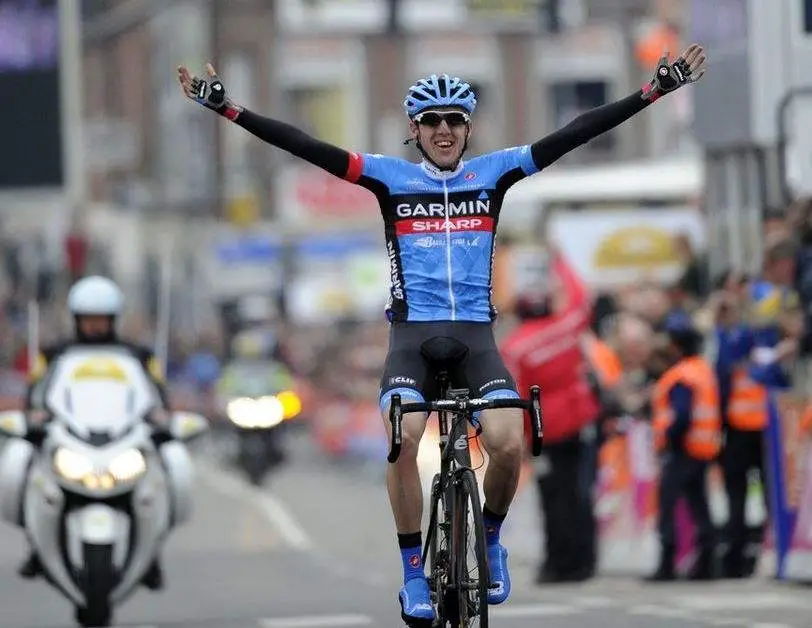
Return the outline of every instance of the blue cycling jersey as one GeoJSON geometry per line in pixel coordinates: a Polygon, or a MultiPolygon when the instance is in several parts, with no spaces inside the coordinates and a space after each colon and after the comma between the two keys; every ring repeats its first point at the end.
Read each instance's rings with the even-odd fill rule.
{"type": "Polygon", "coordinates": [[[452,172],[444,172],[425,162],[419,164],[382,155],[352,153],[347,179],[365,187],[376,194],[384,220],[386,243],[391,272],[391,284],[387,315],[391,321],[452,321],[489,322],[497,315],[491,301],[494,240],[504,195],[512,184],[539,171],[533,160],[530,145],[496,151],[462,163],[452,172]]]}

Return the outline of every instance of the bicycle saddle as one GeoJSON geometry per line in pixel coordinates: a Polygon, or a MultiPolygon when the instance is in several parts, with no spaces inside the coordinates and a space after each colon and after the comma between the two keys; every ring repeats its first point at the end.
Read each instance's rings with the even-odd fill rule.
{"type": "Polygon", "coordinates": [[[469,351],[467,346],[455,338],[442,336],[439,336],[428,339],[421,344],[420,351],[422,356],[429,362],[435,365],[444,366],[456,365],[463,361],[466,357],[469,351]]]}

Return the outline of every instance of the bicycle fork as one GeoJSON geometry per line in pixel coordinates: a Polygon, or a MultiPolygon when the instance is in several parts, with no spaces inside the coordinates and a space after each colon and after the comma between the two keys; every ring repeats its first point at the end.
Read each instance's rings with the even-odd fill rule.
{"type": "Polygon", "coordinates": [[[440,625],[444,625],[443,621],[456,621],[459,616],[458,602],[459,596],[458,588],[465,585],[462,580],[467,574],[458,574],[458,561],[454,559],[454,552],[465,539],[456,538],[460,533],[459,526],[454,525],[454,513],[460,469],[467,469],[469,465],[464,463],[468,455],[466,434],[449,433],[448,426],[444,416],[440,416],[440,427],[441,470],[432,483],[430,522],[424,557],[424,564],[431,548],[432,558],[430,585],[438,610],[440,625]],[[451,438],[460,443],[455,448],[445,448],[451,438]]]}

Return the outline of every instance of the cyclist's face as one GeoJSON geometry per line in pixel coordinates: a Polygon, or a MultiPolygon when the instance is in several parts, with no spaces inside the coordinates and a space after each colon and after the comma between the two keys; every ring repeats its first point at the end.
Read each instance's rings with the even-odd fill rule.
{"type": "Polygon", "coordinates": [[[456,107],[448,108],[437,107],[420,113],[410,123],[410,130],[413,138],[419,142],[423,149],[437,166],[444,167],[454,167],[460,159],[472,127],[470,118],[464,110],[456,107]]]}

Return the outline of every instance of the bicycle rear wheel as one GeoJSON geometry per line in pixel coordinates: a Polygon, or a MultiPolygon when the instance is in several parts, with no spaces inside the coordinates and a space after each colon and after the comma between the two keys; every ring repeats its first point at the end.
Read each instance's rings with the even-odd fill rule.
{"type": "Polygon", "coordinates": [[[474,472],[468,468],[458,472],[454,493],[454,506],[452,512],[452,558],[454,562],[453,583],[457,593],[459,619],[456,628],[488,628],[488,608],[487,597],[489,585],[489,573],[485,530],[478,488],[474,472]]]}

